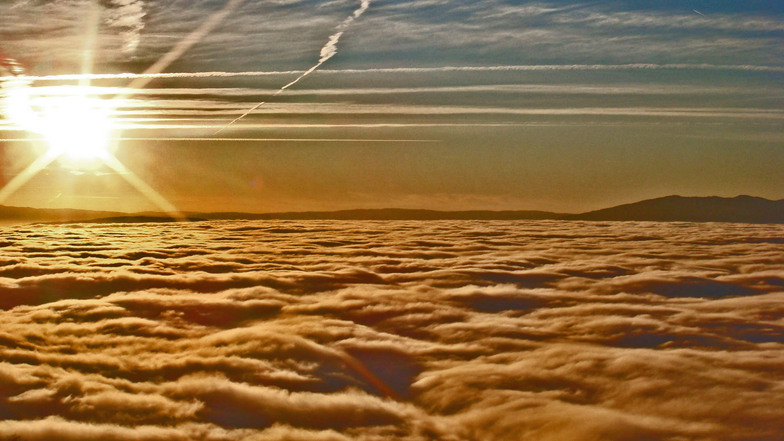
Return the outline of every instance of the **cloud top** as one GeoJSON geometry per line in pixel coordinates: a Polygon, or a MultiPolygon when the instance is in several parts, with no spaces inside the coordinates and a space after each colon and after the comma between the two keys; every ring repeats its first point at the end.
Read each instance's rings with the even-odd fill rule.
{"type": "Polygon", "coordinates": [[[1,438],[90,440],[281,439],[366,440],[375,439],[641,439],[776,439],[781,432],[782,387],[784,288],[781,225],[469,221],[393,222],[266,221],[170,224],[31,226],[5,230],[0,270],[2,297],[0,340],[0,434],[1,438]]]}

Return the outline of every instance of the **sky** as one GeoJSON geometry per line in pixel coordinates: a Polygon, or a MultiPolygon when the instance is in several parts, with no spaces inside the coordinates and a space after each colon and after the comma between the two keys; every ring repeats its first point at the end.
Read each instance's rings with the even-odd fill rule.
{"type": "Polygon", "coordinates": [[[26,109],[43,114],[53,97],[88,95],[110,114],[109,153],[115,162],[52,159],[5,197],[4,205],[118,210],[247,211],[253,212],[327,210],[352,208],[509,209],[578,212],[672,194],[695,196],[748,194],[773,199],[784,199],[784,181],[779,177],[784,155],[784,4],[778,1],[440,1],[297,1],[15,0],[0,3],[0,54],[4,61],[0,152],[4,185],[52,150],[53,139],[70,137],[86,145],[106,127],[90,117],[73,118],[69,100],[33,124],[21,124],[15,95],[27,96],[26,109]]]}

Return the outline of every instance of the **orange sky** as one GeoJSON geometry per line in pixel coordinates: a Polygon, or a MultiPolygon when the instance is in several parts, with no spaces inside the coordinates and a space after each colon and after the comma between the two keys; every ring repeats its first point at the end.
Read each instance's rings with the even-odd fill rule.
{"type": "MultiPolygon", "coordinates": [[[[164,200],[181,210],[288,211],[394,207],[448,209],[532,209],[575,212],[669,194],[730,196],[749,194],[775,199],[784,198],[784,182],[777,176],[784,159],[781,100],[776,97],[784,79],[781,7],[771,4],[744,7],[691,3],[672,7],[644,1],[576,6],[556,1],[515,9],[501,1],[468,6],[346,2],[314,10],[307,1],[292,7],[234,0],[222,8],[200,4],[188,9],[148,1],[90,7],[90,3],[12,2],[2,5],[2,57],[17,61],[29,79],[19,82],[6,62],[3,86],[4,119],[0,125],[3,182],[9,183],[50,147],[51,118],[24,125],[8,97],[21,91],[28,97],[27,110],[40,115],[52,98],[86,93],[98,102],[112,103],[111,153],[126,168],[87,167],[74,161],[53,160],[3,202],[9,205],[88,208],[127,211],[160,209],[164,200]],[[158,195],[152,198],[132,182],[130,172],[158,195]],[[253,112],[226,126],[261,103],[253,112]]],[[[86,117],[74,121],[76,145],[99,127],[86,117]]]]}

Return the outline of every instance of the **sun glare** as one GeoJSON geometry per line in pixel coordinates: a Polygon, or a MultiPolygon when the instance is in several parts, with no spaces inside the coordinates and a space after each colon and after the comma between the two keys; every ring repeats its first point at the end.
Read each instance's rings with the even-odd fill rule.
{"type": "Polygon", "coordinates": [[[107,90],[86,85],[78,86],[30,87],[29,81],[23,80],[0,82],[2,90],[0,109],[17,128],[39,136],[46,144],[47,150],[43,153],[25,169],[0,188],[0,204],[55,160],[63,166],[73,170],[91,170],[105,166],[115,172],[161,209],[178,221],[185,219],[180,211],[119,161],[112,152],[119,129],[113,118],[116,109],[123,106],[127,99],[116,97],[110,100],[97,98],[107,90]]]}
{"type": "Polygon", "coordinates": [[[102,158],[107,151],[113,130],[113,126],[107,102],[83,94],[42,97],[40,104],[40,117],[36,129],[45,139],[51,152],[60,156],[70,162],[90,161],[102,158]]]}
{"type": "Polygon", "coordinates": [[[39,135],[46,143],[49,155],[55,156],[72,167],[87,167],[98,162],[105,156],[115,129],[112,119],[112,102],[90,95],[91,88],[67,86],[45,88],[39,90],[21,85],[8,88],[4,109],[12,121],[29,132],[39,135]]]}

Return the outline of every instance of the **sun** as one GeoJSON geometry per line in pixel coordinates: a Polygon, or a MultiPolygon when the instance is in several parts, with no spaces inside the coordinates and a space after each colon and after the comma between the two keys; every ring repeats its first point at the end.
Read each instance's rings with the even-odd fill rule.
{"type": "Polygon", "coordinates": [[[178,221],[185,220],[185,216],[172,204],[146,183],[114,156],[113,150],[118,140],[117,133],[121,130],[113,117],[127,100],[117,96],[110,100],[99,99],[107,92],[88,85],[72,86],[57,86],[32,88],[27,78],[0,81],[0,110],[15,127],[39,136],[47,145],[47,151],[41,154],[26,168],[0,188],[0,204],[53,162],[58,160],[65,168],[88,171],[104,166],[113,171],[174,219],[178,221]]]}
{"type": "Polygon", "coordinates": [[[105,156],[115,129],[111,116],[111,110],[108,101],[93,97],[83,93],[66,93],[66,94],[41,97],[36,107],[40,109],[38,113],[39,117],[34,130],[44,138],[51,154],[56,155],[71,163],[92,162],[105,156]]]}
{"type": "Polygon", "coordinates": [[[99,98],[92,87],[58,86],[40,88],[32,88],[22,84],[4,87],[6,93],[4,110],[8,117],[21,128],[38,136],[45,142],[48,156],[58,158],[70,167],[81,167],[88,168],[105,158],[116,130],[112,116],[115,105],[113,101],[99,98]]]}

